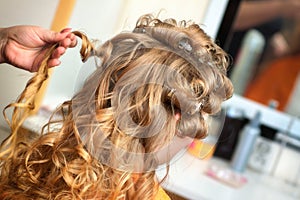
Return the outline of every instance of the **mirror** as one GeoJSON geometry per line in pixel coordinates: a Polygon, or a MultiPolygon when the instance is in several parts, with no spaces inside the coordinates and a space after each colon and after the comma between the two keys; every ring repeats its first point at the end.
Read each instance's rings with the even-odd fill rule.
{"type": "MultiPolygon", "coordinates": [[[[233,64],[229,72],[229,76],[234,84],[235,89],[235,93],[286,113],[296,116],[300,116],[300,108],[297,104],[297,101],[300,97],[300,77],[299,52],[300,46],[299,39],[300,35],[299,20],[291,17],[283,18],[276,14],[263,19],[263,16],[258,16],[255,12],[259,12],[259,6],[265,6],[259,1],[251,1],[243,0],[233,6],[238,6],[238,11],[232,20],[233,22],[230,27],[226,38],[222,38],[222,35],[217,35],[221,40],[223,48],[232,56],[233,64]],[[255,8],[256,11],[251,10],[255,8]]],[[[272,6],[267,4],[264,9],[269,8],[267,12],[271,12],[272,6]]],[[[223,26],[227,25],[225,20],[223,26]]],[[[273,1],[267,1],[268,4],[273,1]]]]}

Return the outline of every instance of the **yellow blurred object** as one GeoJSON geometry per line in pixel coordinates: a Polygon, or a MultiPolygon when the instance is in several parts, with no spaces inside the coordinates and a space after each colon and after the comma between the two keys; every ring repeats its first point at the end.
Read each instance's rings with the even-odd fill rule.
{"type": "Polygon", "coordinates": [[[190,145],[188,149],[188,152],[194,156],[198,158],[206,160],[211,158],[213,156],[215,149],[215,143],[212,143],[206,142],[202,140],[195,139],[190,145]]]}
{"type": "Polygon", "coordinates": [[[164,190],[163,190],[160,186],[157,194],[155,198],[155,200],[172,200],[170,198],[164,190]]]}

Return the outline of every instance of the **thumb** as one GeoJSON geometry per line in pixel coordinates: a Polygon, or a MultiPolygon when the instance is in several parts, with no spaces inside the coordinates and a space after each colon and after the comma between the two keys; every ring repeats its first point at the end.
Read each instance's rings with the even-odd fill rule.
{"type": "Polygon", "coordinates": [[[66,28],[62,29],[60,33],[70,33],[72,29],[70,28],[66,28]]]}
{"type": "Polygon", "coordinates": [[[49,43],[52,43],[59,42],[65,38],[66,38],[67,35],[71,32],[71,28],[66,28],[64,29],[59,32],[50,31],[46,34],[44,36],[44,40],[49,43]]]}

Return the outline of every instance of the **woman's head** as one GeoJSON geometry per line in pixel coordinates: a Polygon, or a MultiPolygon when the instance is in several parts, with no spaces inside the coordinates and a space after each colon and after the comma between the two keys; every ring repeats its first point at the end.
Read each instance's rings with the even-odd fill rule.
{"type": "Polygon", "coordinates": [[[208,134],[204,115],[216,113],[220,110],[221,102],[232,96],[232,86],[225,74],[229,63],[225,52],[219,47],[195,24],[182,22],[177,24],[175,20],[170,19],[163,22],[148,15],[140,18],[133,32],[119,34],[98,48],[91,48],[92,44],[79,32],[83,40],[82,54],[92,55],[101,58],[101,63],[97,69],[86,81],[82,88],[70,101],[65,103],[67,107],[63,114],[62,127],[58,130],[47,134],[33,143],[30,151],[23,150],[23,156],[28,160],[24,163],[30,174],[29,179],[40,177],[41,173],[45,176],[52,175],[57,176],[50,185],[60,184],[57,194],[70,190],[73,197],[87,197],[82,194],[91,194],[91,188],[98,190],[102,197],[125,197],[129,199],[140,195],[153,196],[155,183],[154,178],[154,170],[160,162],[156,159],[162,156],[161,152],[167,152],[171,151],[170,147],[176,138],[203,138],[208,134]],[[46,168],[39,169],[41,165],[36,165],[41,157],[48,163],[46,168]],[[133,173],[140,173],[140,181],[132,180],[133,173]],[[49,169],[47,173],[43,169],[49,169]],[[36,171],[35,175],[31,174],[36,171]]]}
{"type": "Polygon", "coordinates": [[[158,151],[167,147],[172,143],[175,135],[201,138],[206,137],[207,129],[204,116],[220,111],[221,102],[228,98],[232,95],[232,86],[226,75],[226,69],[228,65],[228,59],[225,53],[195,24],[189,25],[182,23],[178,26],[174,20],[163,22],[148,16],[143,16],[137,23],[133,33],[121,33],[102,45],[99,49],[95,49],[94,54],[103,60],[97,70],[87,81],[80,92],[73,98],[73,117],[80,136],[87,149],[97,158],[104,163],[120,169],[129,169],[134,170],[136,164],[148,159],[147,166],[143,165],[141,170],[154,170],[153,159],[158,151]],[[174,118],[176,114],[180,116],[179,119],[174,118]],[[113,151],[115,156],[109,156],[113,151]],[[88,114],[89,118],[83,117],[88,114]]]}

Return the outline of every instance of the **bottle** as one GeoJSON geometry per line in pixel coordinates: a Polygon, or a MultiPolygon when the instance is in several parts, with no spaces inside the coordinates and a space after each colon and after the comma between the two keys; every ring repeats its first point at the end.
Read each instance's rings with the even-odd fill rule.
{"type": "Polygon", "coordinates": [[[231,162],[231,168],[235,171],[240,173],[244,172],[245,169],[248,163],[249,158],[252,152],[256,139],[260,133],[260,125],[261,113],[259,110],[255,115],[253,119],[242,129],[238,143],[238,145],[234,153],[233,158],[231,162]]]}
{"type": "Polygon", "coordinates": [[[214,154],[214,156],[227,160],[231,160],[234,152],[234,150],[237,145],[238,139],[238,135],[247,122],[245,117],[244,110],[234,107],[228,107],[226,111],[226,115],[224,123],[223,128],[217,142],[216,147],[214,154]]]}
{"type": "Polygon", "coordinates": [[[234,87],[234,93],[243,96],[244,93],[248,85],[253,77],[255,70],[255,66],[257,66],[257,63],[265,46],[265,40],[263,34],[259,31],[254,29],[250,29],[246,34],[242,42],[242,44],[238,58],[231,75],[230,78],[234,87]]]}

